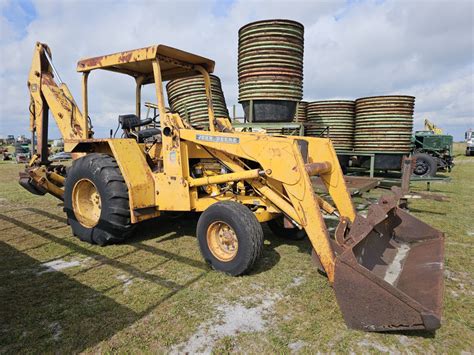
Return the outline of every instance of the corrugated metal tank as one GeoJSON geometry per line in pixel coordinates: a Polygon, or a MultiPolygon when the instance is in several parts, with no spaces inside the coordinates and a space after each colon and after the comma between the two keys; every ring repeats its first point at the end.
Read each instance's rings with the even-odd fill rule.
{"type": "MultiPolygon", "coordinates": [[[[205,91],[204,79],[202,75],[198,75],[192,77],[173,80],[167,83],[166,88],[169,102],[171,110],[178,113],[183,119],[187,119],[194,128],[200,129],[204,129],[208,128],[208,112],[207,101],[205,91]]],[[[229,118],[229,114],[222,89],[220,79],[214,75],[210,75],[212,98],[215,117],[224,117],[229,118]]]]}
{"type": "Polygon", "coordinates": [[[336,150],[353,150],[354,128],[355,102],[350,100],[326,100],[320,101],[309,102],[307,106],[307,120],[305,132],[307,136],[321,136],[330,138],[336,150]]]}
{"type": "Polygon", "coordinates": [[[402,95],[391,95],[389,96],[382,96],[366,97],[357,99],[355,107],[356,114],[355,119],[355,127],[354,150],[364,152],[392,152],[409,153],[411,150],[411,140],[413,124],[413,117],[415,101],[415,97],[402,95]]]}
{"type": "Polygon", "coordinates": [[[299,122],[306,122],[307,120],[307,108],[308,102],[304,101],[300,101],[297,106],[296,112],[295,114],[294,121],[299,122]]]}
{"type": "Polygon", "coordinates": [[[238,62],[239,101],[243,106],[246,118],[250,116],[250,102],[253,101],[252,112],[254,122],[277,122],[292,121],[295,115],[296,103],[302,99],[303,91],[303,64],[304,42],[304,26],[296,21],[275,19],[259,21],[247,24],[239,30],[238,62]]]}

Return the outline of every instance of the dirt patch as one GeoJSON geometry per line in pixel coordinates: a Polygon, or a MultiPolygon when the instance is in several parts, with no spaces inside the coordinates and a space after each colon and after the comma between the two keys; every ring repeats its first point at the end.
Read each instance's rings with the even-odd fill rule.
{"type": "Polygon", "coordinates": [[[66,261],[61,259],[57,259],[46,263],[41,264],[42,270],[36,273],[39,275],[46,273],[59,271],[73,267],[80,266],[82,265],[82,262],[77,260],[70,261],[66,261]]]}
{"type": "Polygon", "coordinates": [[[257,305],[251,307],[247,307],[241,303],[230,304],[226,303],[217,306],[216,311],[217,315],[211,320],[200,325],[196,333],[191,336],[186,342],[179,344],[172,349],[171,353],[175,354],[190,353],[211,353],[215,343],[220,339],[237,335],[240,333],[251,332],[260,332],[265,330],[267,326],[267,318],[271,315],[273,306],[276,301],[282,297],[277,294],[263,297],[257,305]]]}
{"type": "Polygon", "coordinates": [[[129,288],[133,283],[133,277],[125,275],[126,274],[121,274],[115,277],[123,283],[123,293],[126,294],[129,292],[129,288]]]}
{"type": "Polygon", "coordinates": [[[303,341],[298,341],[288,344],[288,347],[291,351],[291,353],[298,353],[302,348],[306,346],[306,343],[303,341]]]}
{"type": "Polygon", "coordinates": [[[306,279],[302,276],[297,276],[293,278],[291,285],[292,287],[296,287],[302,284],[305,280],[306,279]]]}
{"type": "Polygon", "coordinates": [[[374,349],[378,352],[383,353],[388,353],[393,354],[398,353],[393,349],[376,342],[368,340],[369,339],[363,339],[357,343],[360,347],[367,348],[371,349],[370,348],[374,349]]]}

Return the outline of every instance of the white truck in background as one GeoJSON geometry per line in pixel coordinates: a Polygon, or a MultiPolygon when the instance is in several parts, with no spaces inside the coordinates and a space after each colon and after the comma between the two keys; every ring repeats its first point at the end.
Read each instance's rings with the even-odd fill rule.
{"type": "Polygon", "coordinates": [[[465,140],[467,145],[466,148],[466,156],[470,156],[474,155],[474,133],[471,128],[469,130],[465,132],[465,140]]]}

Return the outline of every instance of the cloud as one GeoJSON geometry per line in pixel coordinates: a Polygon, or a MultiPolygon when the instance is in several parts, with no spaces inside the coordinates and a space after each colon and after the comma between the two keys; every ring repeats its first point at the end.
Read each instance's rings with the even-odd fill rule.
{"type": "MultiPolygon", "coordinates": [[[[63,80],[68,84],[77,100],[80,101],[80,76],[75,72],[77,60],[81,58],[162,43],[210,57],[216,61],[216,74],[221,77],[228,105],[237,104],[237,32],[242,25],[255,20],[269,18],[290,18],[305,24],[305,66],[304,99],[355,98],[363,96],[397,93],[414,94],[417,98],[415,123],[419,126],[422,117],[428,116],[442,127],[447,126],[456,139],[462,139],[464,130],[473,125],[474,109],[473,55],[474,47],[474,4],[470,1],[221,1],[91,1],[24,1],[19,10],[16,1],[0,0],[0,27],[2,35],[0,43],[0,90],[0,135],[26,133],[28,125],[28,95],[26,84],[34,43],[39,40],[49,44],[53,52],[53,58],[63,80]]],[[[118,113],[134,112],[134,84],[132,79],[103,72],[92,74],[90,78],[91,114],[97,132],[107,136],[109,128],[115,128],[118,113]]],[[[146,88],[143,99],[155,101],[153,88],[146,88]]]]}

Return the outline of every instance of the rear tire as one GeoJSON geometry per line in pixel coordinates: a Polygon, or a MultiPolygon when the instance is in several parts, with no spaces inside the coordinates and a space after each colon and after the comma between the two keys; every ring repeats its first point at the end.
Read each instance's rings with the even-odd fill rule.
{"type": "Polygon", "coordinates": [[[206,262],[214,269],[235,276],[241,275],[250,271],[262,252],[263,248],[263,231],[261,225],[253,214],[248,208],[241,204],[233,201],[216,202],[206,209],[200,216],[197,226],[197,237],[201,253],[206,262]]]}
{"type": "Polygon", "coordinates": [[[134,233],[130,218],[128,190],[116,161],[113,157],[104,154],[92,153],[73,161],[73,166],[69,169],[65,184],[64,203],[68,223],[71,227],[74,235],[81,240],[94,244],[105,245],[124,241],[134,233]],[[86,194],[92,191],[96,201],[95,213],[90,213],[93,198],[88,199],[86,194]]]}
{"type": "Polygon", "coordinates": [[[415,167],[413,174],[419,177],[434,177],[437,172],[437,163],[435,159],[431,156],[427,154],[423,153],[418,153],[413,156],[416,160],[415,167]]]}
{"type": "Polygon", "coordinates": [[[278,217],[267,222],[267,224],[271,231],[277,236],[284,239],[291,240],[300,240],[304,239],[306,235],[305,231],[298,228],[297,227],[293,228],[285,228],[283,222],[283,217],[278,217]]]}

